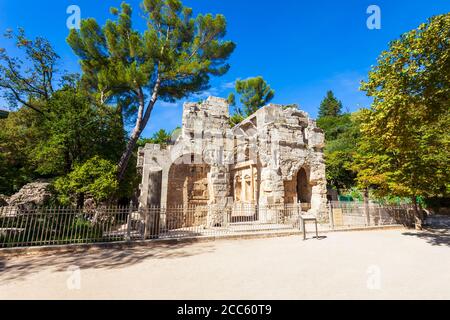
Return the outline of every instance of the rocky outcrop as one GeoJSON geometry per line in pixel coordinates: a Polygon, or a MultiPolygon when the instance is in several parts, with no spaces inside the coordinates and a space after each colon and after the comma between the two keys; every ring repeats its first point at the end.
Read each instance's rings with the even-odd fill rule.
{"type": "Polygon", "coordinates": [[[10,206],[18,207],[24,210],[31,209],[37,206],[41,206],[46,204],[51,199],[52,195],[50,188],[50,183],[42,181],[38,181],[26,185],[17,193],[15,195],[11,196],[8,202],[10,206]]]}

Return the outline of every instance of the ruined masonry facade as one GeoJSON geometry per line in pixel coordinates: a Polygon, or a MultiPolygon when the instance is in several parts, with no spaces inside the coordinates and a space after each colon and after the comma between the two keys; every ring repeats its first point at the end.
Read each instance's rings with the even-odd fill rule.
{"type": "MultiPolygon", "coordinates": [[[[140,199],[140,207],[159,206],[166,208],[182,207],[209,208],[208,210],[200,209],[198,225],[203,216],[208,227],[220,225],[224,222],[226,209],[249,205],[261,207],[268,207],[278,205],[300,204],[302,209],[321,218],[326,215],[327,190],[323,150],[324,146],[324,134],[307,114],[295,107],[289,107],[271,104],[261,109],[236,127],[231,128],[229,122],[229,106],[224,99],[211,97],[201,103],[188,103],[184,105],[183,120],[181,133],[174,143],[166,148],[150,144],[139,150],[138,168],[142,176],[140,199]]],[[[265,210],[265,214],[257,214],[257,219],[264,222],[270,219],[270,210],[265,210]]]]}

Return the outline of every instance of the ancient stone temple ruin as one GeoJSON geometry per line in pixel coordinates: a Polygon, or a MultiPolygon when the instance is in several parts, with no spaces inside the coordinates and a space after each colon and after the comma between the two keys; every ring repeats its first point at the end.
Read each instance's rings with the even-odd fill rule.
{"type": "Polygon", "coordinates": [[[165,148],[150,144],[139,150],[138,168],[142,176],[142,183],[140,187],[140,207],[156,206],[167,209],[161,223],[170,218],[171,208],[199,208],[196,216],[198,220],[190,223],[210,226],[219,226],[230,220],[235,209],[247,206],[253,208],[249,214],[257,221],[264,222],[271,219],[271,207],[287,205],[298,206],[303,211],[320,217],[326,215],[327,191],[323,150],[324,146],[324,134],[307,114],[297,108],[272,104],[264,107],[235,127],[230,126],[229,106],[225,99],[211,97],[200,103],[188,103],[184,105],[182,128],[181,133],[174,139],[174,143],[165,148]]]}

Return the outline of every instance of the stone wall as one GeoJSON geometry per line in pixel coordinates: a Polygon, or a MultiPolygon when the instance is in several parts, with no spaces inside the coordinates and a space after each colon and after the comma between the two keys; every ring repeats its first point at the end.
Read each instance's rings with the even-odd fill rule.
{"type": "Polygon", "coordinates": [[[327,192],[323,152],[324,144],[324,134],[306,113],[296,108],[288,108],[278,105],[269,105],[263,108],[234,128],[229,127],[229,107],[225,99],[211,97],[201,103],[188,103],[184,104],[182,133],[174,144],[165,149],[155,145],[148,145],[139,151],[138,167],[142,175],[141,193],[140,202],[143,207],[158,203],[163,207],[170,206],[175,193],[180,194],[182,187],[184,196],[177,200],[181,205],[186,206],[193,202],[189,194],[201,191],[208,196],[199,205],[206,203],[212,208],[208,214],[207,226],[218,226],[227,221],[224,214],[231,205],[248,203],[264,205],[289,204],[301,200],[310,199],[310,213],[320,216],[327,214],[326,210],[327,192]],[[200,168],[205,171],[199,179],[193,179],[193,174],[200,168]],[[305,172],[306,185],[300,185],[300,172],[305,172]]]}

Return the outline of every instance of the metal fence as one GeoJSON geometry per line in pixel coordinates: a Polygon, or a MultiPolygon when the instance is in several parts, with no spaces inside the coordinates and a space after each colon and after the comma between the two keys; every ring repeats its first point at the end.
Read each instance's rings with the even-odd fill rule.
{"type": "Polygon", "coordinates": [[[112,208],[106,208],[102,210],[91,211],[87,210],[72,208],[46,208],[22,209],[15,207],[4,207],[0,209],[0,248],[13,247],[38,246],[50,245],[79,244],[101,242],[122,241],[126,235],[129,214],[130,210],[124,207],[112,208]]]}
{"type": "Polygon", "coordinates": [[[393,225],[399,224],[409,226],[413,223],[414,215],[412,205],[383,205],[375,203],[353,202],[329,202],[328,205],[330,227],[335,230],[342,229],[360,227],[367,227],[393,225]]]}
{"type": "Polygon", "coordinates": [[[265,232],[298,229],[301,208],[297,206],[268,206],[260,207],[253,205],[241,205],[230,207],[208,206],[167,207],[169,208],[153,207],[142,209],[127,207],[101,208],[93,210],[74,208],[45,208],[23,209],[15,207],[0,207],[0,248],[53,245],[76,244],[85,244],[103,242],[132,241],[154,239],[171,239],[206,236],[219,236],[233,234],[237,235],[249,232],[265,232]]]}
{"type": "MultiPolygon", "coordinates": [[[[163,208],[159,207],[150,207],[143,209],[123,207],[88,209],[55,207],[47,208],[22,209],[17,207],[0,207],[0,248],[53,245],[80,244],[157,239],[171,239],[208,236],[241,235],[257,232],[299,231],[301,227],[301,217],[310,207],[303,205],[280,205],[262,206],[247,204],[222,207],[214,205],[198,206],[184,206],[163,208]]],[[[377,226],[401,223],[408,211],[403,207],[388,207],[371,204],[367,207],[362,203],[343,203],[328,203],[329,214],[319,218],[321,230],[335,230],[356,227],[377,226]]]]}

